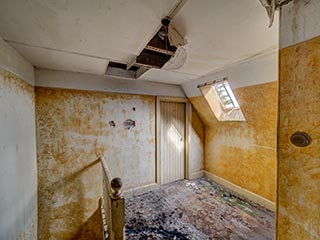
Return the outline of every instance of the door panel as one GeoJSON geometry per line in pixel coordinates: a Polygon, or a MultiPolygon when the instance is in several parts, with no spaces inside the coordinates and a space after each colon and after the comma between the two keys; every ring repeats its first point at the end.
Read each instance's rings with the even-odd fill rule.
{"type": "Polygon", "coordinates": [[[185,178],[185,120],[186,116],[185,111],[186,106],[185,103],[165,102],[160,102],[160,169],[160,178],[161,184],[163,184],[185,178]]]}

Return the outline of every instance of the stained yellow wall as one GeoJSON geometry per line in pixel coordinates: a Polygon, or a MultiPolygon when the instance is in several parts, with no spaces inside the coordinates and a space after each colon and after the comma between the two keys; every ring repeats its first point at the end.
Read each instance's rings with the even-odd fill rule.
{"type": "Polygon", "coordinates": [[[98,200],[101,196],[102,181],[101,176],[101,167],[99,162],[95,162],[98,156],[104,156],[114,177],[117,176],[122,177],[125,189],[147,185],[155,182],[155,97],[151,96],[128,95],[74,90],[46,88],[36,87],[36,118],[38,158],[39,204],[39,239],[101,239],[101,219],[98,207],[98,200]],[[127,130],[122,123],[128,118],[136,121],[136,127],[127,130]],[[114,121],[115,127],[109,126],[109,121],[114,121]]]}
{"type": "Polygon", "coordinates": [[[293,239],[316,240],[320,239],[320,148],[319,146],[320,136],[320,48],[320,37],[319,37],[280,50],[280,81],[279,132],[279,189],[278,193],[279,197],[278,208],[278,239],[293,239]],[[296,131],[303,131],[308,133],[312,139],[312,143],[310,146],[303,148],[296,147],[290,143],[290,136],[296,131]]]}
{"type": "Polygon", "coordinates": [[[192,104],[198,112],[205,125],[205,170],[215,175],[261,196],[274,202],[276,198],[276,168],[277,164],[276,147],[277,129],[278,82],[267,83],[235,89],[235,94],[248,122],[218,122],[209,107],[206,101],[202,96],[189,98],[192,104]]]}

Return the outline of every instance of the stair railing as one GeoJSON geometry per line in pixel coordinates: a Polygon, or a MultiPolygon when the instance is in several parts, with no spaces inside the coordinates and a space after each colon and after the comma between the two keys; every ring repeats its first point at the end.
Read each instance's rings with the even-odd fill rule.
{"type": "Polygon", "coordinates": [[[102,165],[103,173],[103,207],[107,220],[108,239],[113,240],[125,240],[125,235],[124,231],[125,229],[125,200],[122,194],[121,188],[123,184],[121,178],[115,177],[113,179],[106,162],[104,158],[98,157],[102,165]]]}

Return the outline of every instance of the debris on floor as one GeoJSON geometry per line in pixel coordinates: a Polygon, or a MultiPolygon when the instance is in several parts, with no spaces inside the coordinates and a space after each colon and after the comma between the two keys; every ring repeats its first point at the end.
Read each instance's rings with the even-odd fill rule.
{"type": "Polygon", "coordinates": [[[255,240],[269,240],[274,239],[274,213],[256,204],[249,201],[226,189],[220,185],[205,178],[201,178],[192,181],[182,180],[161,186],[161,188],[136,196],[131,197],[126,199],[126,239],[164,239],[189,240],[221,239],[240,240],[244,239],[255,240]]]}

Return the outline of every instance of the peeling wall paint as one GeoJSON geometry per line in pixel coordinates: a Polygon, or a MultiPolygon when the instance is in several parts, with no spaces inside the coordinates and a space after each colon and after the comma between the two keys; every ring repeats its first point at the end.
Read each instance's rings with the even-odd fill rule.
{"type": "MultiPolygon", "coordinates": [[[[319,37],[285,48],[280,51],[280,88],[279,125],[278,129],[279,133],[279,139],[278,146],[279,156],[278,217],[278,240],[296,239],[313,240],[320,239],[320,150],[319,146],[320,136],[320,109],[319,105],[320,93],[320,73],[319,69],[320,61],[320,35],[319,37]],[[302,131],[308,133],[312,139],[311,145],[307,147],[297,147],[290,143],[290,136],[297,131],[302,131]]],[[[318,5],[320,8],[320,1],[318,5]]]]}
{"type": "Polygon", "coordinates": [[[98,205],[98,200],[101,196],[101,164],[95,161],[99,155],[105,157],[113,176],[122,177],[124,184],[124,189],[128,189],[147,185],[155,183],[155,96],[148,96],[121,94],[63,89],[57,89],[36,87],[36,113],[39,183],[39,239],[86,239],[89,234],[94,240],[100,233],[101,219],[96,217],[98,205]],[[128,119],[135,121],[135,126],[128,129],[122,124],[128,119]],[[109,125],[110,120],[114,122],[115,126],[109,125]]]}
{"type": "MultiPolygon", "coordinates": [[[[30,240],[37,239],[37,176],[36,153],[35,119],[34,96],[34,87],[10,72],[0,68],[0,124],[1,128],[0,141],[0,235],[0,239],[12,240],[19,239],[26,239],[30,240]]],[[[7,56],[14,62],[16,61],[15,56],[7,56]]]]}
{"type": "Polygon", "coordinates": [[[261,196],[274,202],[276,197],[276,168],[277,164],[276,149],[277,104],[278,86],[277,82],[271,82],[252,86],[235,89],[234,91],[240,105],[246,117],[247,122],[218,122],[206,101],[202,96],[190,98],[192,104],[205,124],[205,170],[213,174],[237,185],[261,196]]]}

